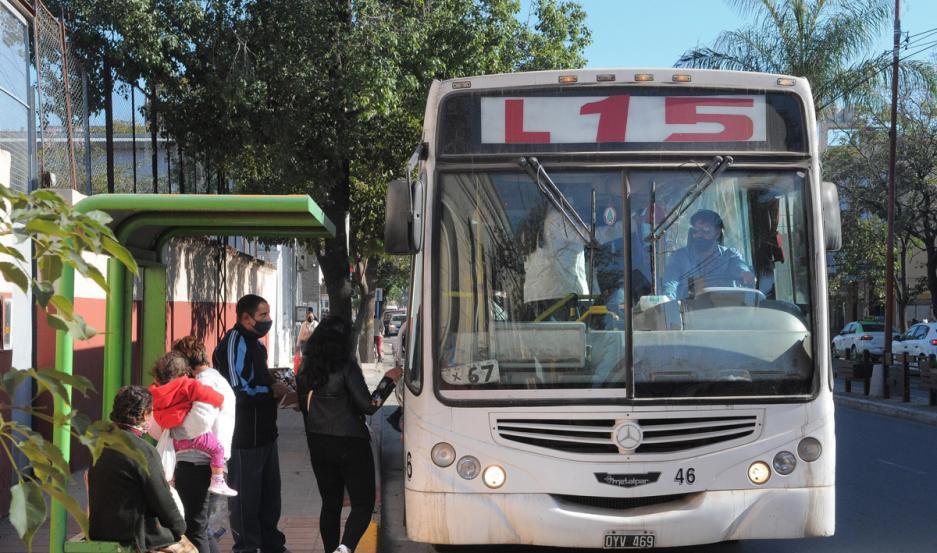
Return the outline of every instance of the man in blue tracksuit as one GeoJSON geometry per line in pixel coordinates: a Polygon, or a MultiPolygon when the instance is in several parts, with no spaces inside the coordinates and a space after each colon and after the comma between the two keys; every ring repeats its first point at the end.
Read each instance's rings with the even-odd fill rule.
{"type": "Polygon", "coordinates": [[[228,380],[236,395],[235,425],[232,443],[231,457],[228,463],[230,485],[238,491],[238,496],[229,498],[230,523],[234,540],[233,553],[285,553],[285,536],[277,527],[281,511],[281,484],[277,445],[277,419],[278,399],[287,392],[285,385],[274,381],[268,373],[266,348],[260,339],[268,333],[272,325],[269,304],[259,295],[245,295],[236,304],[237,323],[225,335],[212,354],[214,368],[228,380]]]}

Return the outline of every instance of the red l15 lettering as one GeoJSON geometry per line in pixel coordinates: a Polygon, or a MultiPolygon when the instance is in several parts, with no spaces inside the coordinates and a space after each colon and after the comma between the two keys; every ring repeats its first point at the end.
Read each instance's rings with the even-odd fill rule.
{"type": "Polygon", "coordinates": [[[541,132],[525,131],[523,127],[524,121],[524,99],[507,99],[504,106],[505,120],[505,143],[550,143],[550,132],[541,132]]]}
{"type": "Polygon", "coordinates": [[[737,114],[699,113],[696,108],[703,106],[753,107],[755,101],[750,98],[710,98],[688,97],[667,97],[665,101],[665,123],[670,124],[683,124],[716,123],[723,127],[723,131],[712,133],[673,133],[664,140],[670,142],[717,141],[745,141],[751,138],[754,132],[754,126],[750,116],[737,114]]]}
{"type": "Polygon", "coordinates": [[[596,138],[596,143],[619,142],[625,142],[630,96],[624,95],[611,96],[603,100],[583,105],[580,110],[580,115],[600,114],[596,138]]]}

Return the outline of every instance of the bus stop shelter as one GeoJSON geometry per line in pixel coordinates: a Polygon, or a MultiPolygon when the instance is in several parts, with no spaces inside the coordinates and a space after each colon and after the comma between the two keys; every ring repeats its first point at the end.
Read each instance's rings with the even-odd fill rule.
{"type": "MultiPolygon", "coordinates": [[[[138,331],[143,367],[153,364],[166,350],[167,273],[163,258],[163,249],[172,237],[235,236],[265,238],[329,238],[335,236],[335,226],[308,195],[267,196],[255,195],[163,195],[103,194],[86,198],[74,205],[78,212],[104,211],[112,218],[110,225],[118,241],[128,249],[138,265],[140,284],[142,288],[141,325],[138,331]]],[[[109,416],[112,401],[120,387],[132,383],[132,320],[134,277],[122,263],[110,257],[107,263],[107,283],[104,361],[102,380],[102,418],[109,416]]],[[[56,416],[53,431],[53,441],[68,462],[70,456],[70,428],[61,416],[70,413],[70,403],[56,399],[54,406],[56,416]]],[[[59,501],[52,502],[50,552],[62,553],[67,533],[67,512],[59,501]]],[[[56,331],[56,370],[73,374],[73,339],[69,332],[56,331]]],[[[74,269],[65,265],[59,284],[59,294],[74,302],[74,269]]]]}

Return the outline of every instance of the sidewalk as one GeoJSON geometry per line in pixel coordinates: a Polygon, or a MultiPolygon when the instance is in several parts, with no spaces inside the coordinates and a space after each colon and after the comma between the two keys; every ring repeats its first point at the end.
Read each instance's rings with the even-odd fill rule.
{"type": "Polygon", "coordinates": [[[910,377],[910,401],[905,404],[900,396],[893,393],[889,399],[869,397],[864,395],[863,385],[859,382],[853,381],[850,394],[845,391],[845,380],[841,378],[835,379],[834,398],[837,406],[843,406],[923,423],[937,425],[937,406],[928,406],[929,393],[920,387],[920,376],[913,373],[910,377]]]}

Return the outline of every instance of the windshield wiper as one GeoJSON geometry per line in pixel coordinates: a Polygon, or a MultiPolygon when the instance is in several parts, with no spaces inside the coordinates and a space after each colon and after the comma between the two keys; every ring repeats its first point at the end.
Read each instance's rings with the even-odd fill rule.
{"type": "Polygon", "coordinates": [[[591,227],[586,224],[564,194],[557,186],[536,157],[522,157],[517,161],[536,184],[539,190],[575,231],[583,241],[585,247],[589,252],[589,262],[588,287],[590,295],[594,292],[593,288],[595,279],[595,252],[598,246],[595,236],[596,223],[595,202],[595,190],[592,194],[591,219],[592,223],[591,227]]]}
{"type": "Polygon", "coordinates": [[[663,218],[652,231],[650,238],[655,242],[660,239],[663,235],[693,203],[735,160],[730,156],[720,156],[716,155],[706,168],[702,168],[703,173],[697,181],[686,192],[674,206],[663,218]]]}
{"type": "Polygon", "coordinates": [[[518,160],[519,164],[537,185],[539,190],[553,206],[556,210],[560,212],[588,247],[594,247],[596,243],[593,230],[584,222],[563,193],[557,186],[539,162],[535,157],[522,157],[518,160]]]}

